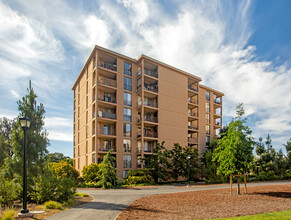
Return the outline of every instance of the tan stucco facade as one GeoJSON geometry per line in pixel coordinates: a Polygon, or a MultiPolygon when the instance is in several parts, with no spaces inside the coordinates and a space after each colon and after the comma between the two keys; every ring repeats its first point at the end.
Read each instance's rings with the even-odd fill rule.
{"type": "Polygon", "coordinates": [[[124,177],[130,169],[142,168],[143,164],[138,161],[138,157],[145,157],[151,154],[156,143],[165,141],[165,146],[170,149],[176,142],[184,146],[189,145],[199,149],[200,154],[206,151],[207,144],[221,127],[222,123],[222,99],[223,93],[200,84],[201,78],[188,73],[146,56],[142,54],[137,60],[97,46],[96,45],[73,86],[74,94],[74,166],[80,173],[83,167],[92,163],[100,163],[109,149],[113,149],[116,157],[116,166],[120,178],[124,177]]]}

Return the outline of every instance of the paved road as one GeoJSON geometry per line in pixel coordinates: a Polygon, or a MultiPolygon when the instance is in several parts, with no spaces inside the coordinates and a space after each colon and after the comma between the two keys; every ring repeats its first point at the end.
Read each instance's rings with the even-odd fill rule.
{"type": "MultiPolygon", "coordinates": [[[[130,189],[108,190],[77,190],[82,193],[87,193],[94,197],[93,201],[76,207],[72,209],[65,211],[55,215],[48,218],[48,220],[102,220],[113,220],[117,217],[120,212],[135,200],[140,198],[146,196],[157,194],[171,193],[203,190],[216,189],[227,188],[230,186],[226,184],[219,184],[215,185],[210,185],[206,186],[196,185],[192,185],[189,187],[173,186],[155,186],[150,188],[136,189],[130,189]]],[[[248,186],[271,185],[287,184],[291,184],[291,181],[286,181],[280,182],[274,181],[276,182],[270,182],[248,183],[248,186]]]]}

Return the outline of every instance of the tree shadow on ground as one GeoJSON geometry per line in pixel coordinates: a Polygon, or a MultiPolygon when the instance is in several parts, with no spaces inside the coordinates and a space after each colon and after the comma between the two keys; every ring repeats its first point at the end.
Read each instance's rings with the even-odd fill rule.
{"type": "Polygon", "coordinates": [[[264,195],[273,197],[286,198],[291,198],[291,192],[260,192],[256,193],[251,193],[254,195],[264,195]]]}

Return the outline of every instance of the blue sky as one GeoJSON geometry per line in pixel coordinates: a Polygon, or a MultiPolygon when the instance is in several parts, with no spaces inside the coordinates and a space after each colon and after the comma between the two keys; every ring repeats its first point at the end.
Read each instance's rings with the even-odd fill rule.
{"type": "Polygon", "coordinates": [[[155,1],[151,0],[65,1],[56,1],[32,0],[26,1],[0,0],[0,117],[14,118],[18,115],[16,102],[25,94],[29,78],[38,96],[38,101],[44,104],[46,111],[45,127],[49,133],[50,145],[48,149],[52,152],[61,152],[72,157],[72,126],[73,94],[71,88],[88,56],[96,44],[129,56],[136,58],[142,53],[203,78],[202,83],[225,93],[223,112],[225,125],[234,116],[236,103],[244,102],[249,124],[256,138],[270,134],[276,149],[281,149],[291,135],[291,52],[291,2],[287,0],[275,1],[268,0],[262,1],[211,1],[197,0],[189,1],[167,0],[155,1]]]}

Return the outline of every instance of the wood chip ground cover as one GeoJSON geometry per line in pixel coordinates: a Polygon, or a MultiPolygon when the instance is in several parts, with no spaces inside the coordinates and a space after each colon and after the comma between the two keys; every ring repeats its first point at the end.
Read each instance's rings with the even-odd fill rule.
{"type": "MultiPolygon", "coordinates": [[[[285,185],[263,186],[248,187],[248,194],[243,194],[239,195],[235,194],[231,196],[228,189],[209,190],[157,195],[145,197],[135,201],[118,216],[117,220],[144,219],[207,219],[233,217],[258,214],[262,213],[279,211],[291,209],[291,184],[283,184],[285,185]]],[[[244,192],[243,186],[240,191],[244,192]]]]}

